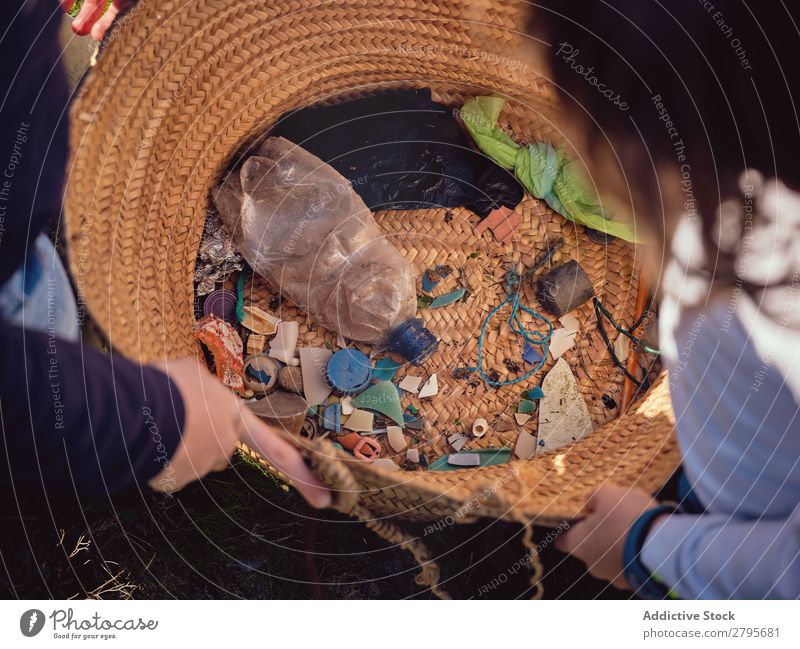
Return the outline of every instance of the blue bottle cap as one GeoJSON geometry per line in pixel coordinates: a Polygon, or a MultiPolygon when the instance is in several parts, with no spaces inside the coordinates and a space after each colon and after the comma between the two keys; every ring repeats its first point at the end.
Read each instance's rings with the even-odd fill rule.
{"type": "Polygon", "coordinates": [[[355,349],[343,349],[333,354],[327,365],[327,378],[330,385],[340,392],[347,394],[355,394],[364,390],[369,384],[372,377],[372,370],[369,359],[366,355],[355,349]]]}
{"type": "Polygon", "coordinates": [[[431,332],[425,327],[421,318],[415,318],[407,321],[400,325],[390,334],[389,345],[389,350],[399,354],[417,366],[430,358],[437,349],[439,342],[431,332]]]}

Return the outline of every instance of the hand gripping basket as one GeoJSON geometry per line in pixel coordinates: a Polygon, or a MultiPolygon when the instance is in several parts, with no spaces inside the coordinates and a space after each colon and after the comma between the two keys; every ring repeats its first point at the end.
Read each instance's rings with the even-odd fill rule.
{"type": "MultiPolygon", "coordinates": [[[[193,268],[213,188],[241,149],[264,132],[285,111],[316,103],[342,101],[392,87],[431,87],[437,100],[457,108],[469,96],[498,93],[509,99],[501,120],[518,141],[561,143],[555,92],[531,60],[523,29],[529,4],[504,0],[322,0],[161,0],[141,3],[119,21],[97,63],[82,86],[71,113],[71,154],[66,209],[71,268],[81,299],[118,352],[144,362],[198,354],[191,333],[194,320],[193,268]]],[[[613,365],[598,333],[591,304],[578,310],[581,330],[576,347],[566,354],[597,427],[592,434],[571,446],[510,464],[450,472],[387,472],[339,455],[325,439],[302,448],[317,471],[336,491],[336,508],[360,518],[383,537],[404,544],[423,566],[421,581],[436,588],[438,570],[420,541],[405,533],[403,519],[469,521],[480,515],[525,522],[531,548],[530,523],[550,525],[578,516],[587,494],[607,481],[656,491],[679,464],[665,376],[661,376],[621,419],[601,402],[603,393],[619,399],[623,376],[613,365]]],[[[504,261],[516,260],[529,264],[557,237],[565,242],[553,262],[577,258],[590,277],[599,297],[620,324],[631,324],[636,298],[636,248],[616,240],[605,246],[591,242],[583,232],[538,201],[527,197],[521,206],[523,221],[512,244],[498,244],[489,232],[473,234],[477,217],[465,209],[376,214],[378,223],[419,271],[441,262],[459,269],[469,298],[444,309],[422,311],[426,326],[442,340],[439,352],[421,369],[439,372],[439,397],[418,405],[433,431],[444,438],[478,417],[490,419],[513,408],[522,390],[539,384],[552,362],[526,383],[496,389],[451,378],[452,368],[476,364],[478,335],[483,318],[504,296],[504,261]]],[[[505,372],[504,358],[520,359],[519,340],[507,335],[499,317],[487,336],[486,368],[505,372]]],[[[336,340],[298,311],[302,346],[336,340]]],[[[485,446],[510,445],[502,436],[480,441],[485,446]]]]}

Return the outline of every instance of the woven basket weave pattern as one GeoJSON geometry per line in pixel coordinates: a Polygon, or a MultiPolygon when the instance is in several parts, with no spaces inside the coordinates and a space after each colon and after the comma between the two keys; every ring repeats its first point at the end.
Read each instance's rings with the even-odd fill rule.
{"type": "MultiPolygon", "coordinates": [[[[562,142],[554,93],[543,77],[526,64],[526,46],[520,34],[529,5],[515,2],[289,2],[195,1],[144,3],[130,20],[121,22],[75,102],[72,114],[70,178],[66,206],[71,266],[82,300],[119,352],[145,362],[196,354],[190,330],[194,319],[193,268],[212,189],[246,145],[254,141],[285,111],[315,103],[344,100],[391,87],[431,87],[437,100],[456,107],[468,96],[498,92],[510,99],[502,120],[518,141],[562,142]]],[[[361,505],[373,514],[429,520],[452,515],[530,517],[545,522],[576,516],[588,492],[608,480],[656,489],[678,464],[666,384],[662,379],[623,419],[613,420],[598,398],[604,393],[617,395],[621,384],[594,329],[592,312],[583,306],[578,347],[567,354],[597,425],[609,422],[586,439],[560,452],[505,466],[449,473],[387,473],[342,458],[321,461],[320,469],[336,487],[353,477],[361,505]]],[[[622,323],[630,323],[635,297],[635,250],[618,241],[606,248],[591,243],[570,224],[533,199],[525,199],[518,241],[506,247],[496,243],[488,233],[477,239],[471,230],[476,218],[465,210],[455,210],[452,222],[445,223],[443,210],[378,214],[378,223],[419,272],[436,263],[451,263],[471,292],[464,303],[422,313],[429,327],[443,340],[442,351],[422,369],[441,372],[443,397],[420,405],[437,434],[455,433],[457,418],[467,423],[476,416],[493,417],[512,403],[511,388],[493,390],[449,378],[451,368],[474,363],[480,321],[503,296],[503,257],[529,262],[555,237],[567,242],[557,259],[577,258],[587,271],[605,304],[622,323]]],[[[487,366],[505,374],[504,357],[519,359],[519,345],[497,332],[489,334],[487,366]]],[[[305,343],[336,339],[307,322],[301,334],[305,343]]],[[[321,443],[314,454],[331,451],[321,443]]],[[[494,436],[493,445],[511,442],[494,436]]],[[[524,385],[539,383],[543,372],[524,385]]]]}

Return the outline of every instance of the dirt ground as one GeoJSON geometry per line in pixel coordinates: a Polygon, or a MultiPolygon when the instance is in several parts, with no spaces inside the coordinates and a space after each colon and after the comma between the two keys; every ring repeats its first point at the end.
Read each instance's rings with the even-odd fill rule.
{"type": "MultiPolygon", "coordinates": [[[[371,599],[434,598],[430,592],[414,583],[419,568],[406,550],[386,544],[360,523],[333,512],[313,512],[295,493],[240,457],[229,470],[215,474],[172,497],[132,490],[93,503],[54,503],[40,507],[22,497],[22,519],[12,492],[0,493],[0,557],[0,598],[190,598],[371,599]]],[[[427,535],[424,525],[414,529],[431,549],[442,570],[442,585],[453,597],[484,599],[530,597],[529,570],[519,525],[491,521],[467,525],[454,525],[427,535]]],[[[543,549],[545,598],[622,598],[630,596],[584,574],[579,563],[557,552],[551,544],[543,549]]],[[[548,530],[536,529],[536,538],[541,544],[548,530]]]]}

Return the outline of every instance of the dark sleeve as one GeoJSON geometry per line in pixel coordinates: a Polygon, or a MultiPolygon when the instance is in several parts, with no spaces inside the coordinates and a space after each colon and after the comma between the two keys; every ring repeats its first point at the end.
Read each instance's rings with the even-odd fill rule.
{"type": "Polygon", "coordinates": [[[133,483],[146,481],[164,469],[179,443],[185,415],[182,400],[177,388],[164,373],[150,367],[137,365],[121,357],[112,358],[93,349],[52,337],[47,334],[0,324],[0,357],[2,361],[2,379],[0,383],[0,422],[5,457],[0,458],[0,483],[13,484],[15,490],[43,489],[50,500],[65,491],[82,495],[105,494],[133,483]]]}

